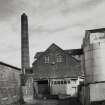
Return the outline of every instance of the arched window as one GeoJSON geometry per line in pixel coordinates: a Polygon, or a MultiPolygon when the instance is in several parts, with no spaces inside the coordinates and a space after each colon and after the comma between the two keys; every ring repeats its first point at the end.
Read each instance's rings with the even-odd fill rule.
{"type": "Polygon", "coordinates": [[[63,56],[61,55],[57,55],[56,60],[56,62],[63,62],[63,56]]]}

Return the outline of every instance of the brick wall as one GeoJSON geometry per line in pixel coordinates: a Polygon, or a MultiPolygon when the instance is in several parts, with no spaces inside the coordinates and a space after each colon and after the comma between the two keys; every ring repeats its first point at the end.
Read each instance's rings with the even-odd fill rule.
{"type": "Polygon", "coordinates": [[[20,87],[20,71],[13,67],[8,66],[6,65],[0,64],[0,105],[10,105],[14,103],[14,105],[17,104],[15,105],[19,104],[17,102],[19,101],[20,95],[19,96],[20,92],[20,89],[19,91],[20,87]]]}
{"type": "Polygon", "coordinates": [[[77,76],[81,75],[80,64],[81,63],[70,55],[66,53],[61,49],[58,47],[54,45],[53,44],[50,48],[41,54],[33,64],[33,71],[35,75],[35,78],[50,78],[65,77],[79,77],[77,76]],[[63,57],[62,62],[57,62],[57,55],[61,55],[63,57]],[[49,63],[45,63],[45,57],[48,56],[49,56],[49,63]]]}
{"type": "Polygon", "coordinates": [[[25,86],[23,86],[23,96],[25,101],[28,99],[33,99],[33,93],[34,95],[33,86],[33,78],[27,75],[27,80],[25,84],[25,86]]]}

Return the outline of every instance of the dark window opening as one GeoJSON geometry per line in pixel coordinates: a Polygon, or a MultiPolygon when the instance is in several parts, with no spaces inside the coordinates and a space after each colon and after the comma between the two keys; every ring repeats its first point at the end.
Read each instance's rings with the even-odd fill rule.
{"type": "Polygon", "coordinates": [[[61,81],[61,84],[63,84],[63,81],[61,81]]]}
{"type": "Polygon", "coordinates": [[[78,79],[75,78],[70,80],[75,81],[78,79]]]}
{"type": "Polygon", "coordinates": [[[41,80],[43,81],[38,81],[38,84],[48,84],[48,80],[41,80]]]}
{"type": "Polygon", "coordinates": [[[68,83],[70,83],[70,80],[68,80],[68,83]]]}
{"type": "Polygon", "coordinates": [[[58,84],[60,84],[60,81],[58,81],[58,84]]]}
{"type": "Polygon", "coordinates": [[[67,84],[67,81],[64,81],[64,84],[67,84]]]}
{"type": "Polygon", "coordinates": [[[54,84],[57,84],[57,81],[54,81],[54,84]]]}

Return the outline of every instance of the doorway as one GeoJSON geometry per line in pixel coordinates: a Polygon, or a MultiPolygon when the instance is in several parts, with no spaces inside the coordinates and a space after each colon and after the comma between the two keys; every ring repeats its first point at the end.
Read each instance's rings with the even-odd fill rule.
{"type": "Polygon", "coordinates": [[[48,80],[39,80],[38,83],[38,94],[45,95],[49,95],[50,93],[50,88],[48,82],[48,80]]]}

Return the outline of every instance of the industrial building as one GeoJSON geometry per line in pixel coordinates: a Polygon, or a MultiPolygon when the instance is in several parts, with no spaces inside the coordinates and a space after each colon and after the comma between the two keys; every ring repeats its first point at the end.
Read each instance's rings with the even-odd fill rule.
{"type": "Polygon", "coordinates": [[[105,50],[105,28],[89,30],[86,30],[86,32],[85,36],[83,40],[82,48],[78,49],[74,49],[64,50],[54,43],[49,46],[45,51],[37,52],[34,57],[34,61],[32,65],[32,67],[30,67],[29,47],[28,30],[28,21],[27,16],[26,14],[22,14],[21,19],[21,58],[22,72],[24,77],[22,83],[24,84],[20,84],[20,76],[21,72],[20,69],[10,65],[0,62],[0,105],[12,104],[12,103],[17,105],[20,98],[20,93],[19,95],[20,89],[20,85],[22,85],[23,93],[23,98],[31,97],[32,98],[39,97],[41,98],[53,96],[59,96],[59,98],[68,97],[68,96],[74,98],[74,97],[78,97],[82,104],[85,105],[95,105],[99,104],[100,105],[105,104],[105,72],[104,70],[105,66],[104,61],[105,63],[105,56],[104,58],[105,50]],[[84,80],[85,77],[85,82],[84,80]]]}
{"type": "MultiPolygon", "coordinates": [[[[85,36],[83,40],[82,48],[78,49],[75,49],[65,50],[61,48],[55,44],[50,45],[46,50],[41,52],[37,52],[35,55],[35,61],[34,61],[31,69],[33,72],[33,74],[29,76],[32,77],[33,84],[33,88],[34,96],[39,97],[46,97],[50,95],[55,95],[62,96],[68,95],[72,97],[77,97],[77,95],[79,95],[78,97],[82,103],[84,105],[93,105],[97,103],[102,104],[105,100],[105,93],[104,95],[105,89],[105,73],[104,68],[105,68],[104,64],[105,60],[104,53],[105,55],[105,28],[100,29],[86,30],[86,32],[85,36]],[[84,76],[85,78],[84,84],[83,81],[81,84],[81,80],[82,82],[84,76]],[[78,88],[79,85],[79,90],[78,88]]],[[[21,18],[21,29],[22,54],[22,67],[23,73],[28,72],[30,72],[29,61],[29,49],[28,28],[28,22],[27,15],[23,14],[21,18]]]]}
{"type": "Polygon", "coordinates": [[[83,41],[83,52],[84,52],[82,61],[84,62],[83,69],[84,67],[85,77],[85,83],[81,85],[81,90],[79,91],[81,95],[80,94],[81,98],[81,103],[82,101],[83,105],[88,105],[92,104],[92,105],[96,104],[95,105],[99,104],[100,105],[104,105],[105,103],[105,28],[103,28],[99,29],[87,30],[86,33],[85,37],[83,41]]]}
{"type": "Polygon", "coordinates": [[[47,95],[57,95],[62,96],[67,95],[73,97],[77,97],[77,95],[78,85],[83,81],[81,69],[81,61],[82,49],[78,49],[64,50],[59,47],[55,44],[53,43],[49,48],[42,52],[40,52],[36,53],[35,57],[35,61],[33,62],[33,66],[32,66],[34,78],[34,83],[35,87],[36,95],[46,96],[47,95]]]}
{"type": "Polygon", "coordinates": [[[10,65],[3,62],[0,62],[0,105],[19,105],[20,95],[20,77],[21,71],[20,71],[21,69],[10,65]]]}
{"type": "MultiPolygon", "coordinates": [[[[42,52],[38,52],[35,56],[35,62],[34,60],[31,70],[32,68],[33,74],[32,74],[34,89],[33,88],[34,94],[34,96],[41,96],[43,97],[51,95],[68,95],[74,97],[78,96],[77,95],[78,86],[80,82],[81,81],[83,80],[81,70],[81,65],[82,49],[78,49],[64,50],[60,48],[60,47],[53,43],[49,48],[42,52]]],[[[22,69],[23,73],[28,73],[28,75],[30,71],[29,54],[29,47],[28,30],[28,21],[27,16],[24,12],[21,17],[21,46],[22,52],[21,56],[22,60],[21,59],[22,65],[22,69]]],[[[26,91],[27,93],[27,90],[26,91]]]]}

